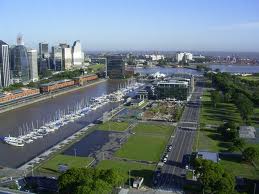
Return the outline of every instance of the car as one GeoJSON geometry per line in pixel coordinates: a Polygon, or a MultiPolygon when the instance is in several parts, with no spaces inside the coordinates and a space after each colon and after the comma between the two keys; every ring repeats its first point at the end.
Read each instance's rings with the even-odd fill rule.
{"type": "Polygon", "coordinates": [[[188,170],[189,168],[188,164],[187,166],[186,164],[185,169],[188,170]]]}
{"type": "Polygon", "coordinates": [[[167,160],[166,156],[163,160],[164,164],[165,162],[166,164],[167,160]]]}

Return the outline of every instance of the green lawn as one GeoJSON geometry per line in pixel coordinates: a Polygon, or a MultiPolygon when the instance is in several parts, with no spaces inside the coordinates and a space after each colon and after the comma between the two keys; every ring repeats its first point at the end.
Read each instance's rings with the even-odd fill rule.
{"type": "Polygon", "coordinates": [[[159,161],[161,156],[161,154],[165,148],[165,147],[172,132],[172,127],[170,126],[150,124],[139,124],[132,130],[136,133],[130,137],[127,143],[124,144],[121,149],[116,152],[116,156],[118,157],[131,159],[138,160],[155,161],[159,161]]]}
{"type": "Polygon", "coordinates": [[[118,170],[124,175],[125,179],[125,183],[128,184],[128,180],[129,172],[130,169],[130,173],[131,177],[138,177],[136,176],[144,177],[144,184],[150,186],[151,184],[153,172],[155,168],[155,165],[150,165],[133,162],[128,162],[112,160],[102,160],[97,166],[97,168],[106,169],[108,169],[113,168],[118,170]]]}
{"type": "Polygon", "coordinates": [[[125,122],[117,122],[110,121],[103,123],[97,126],[98,131],[99,130],[114,131],[122,131],[126,130],[129,126],[129,123],[125,122]]]}
{"type": "Polygon", "coordinates": [[[159,161],[160,159],[161,154],[163,151],[167,143],[167,138],[159,136],[155,136],[137,135],[133,135],[128,141],[128,142],[123,145],[121,149],[116,152],[117,157],[133,159],[138,160],[155,161],[159,161]]]}
{"type": "Polygon", "coordinates": [[[167,136],[170,136],[172,132],[172,127],[167,125],[161,125],[149,124],[145,124],[141,123],[139,124],[132,130],[138,134],[155,134],[167,136]]]}
{"type": "Polygon", "coordinates": [[[244,80],[255,81],[259,81],[259,76],[255,76],[251,75],[252,76],[240,76],[240,78],[244,80]]]}
{"type": "Polygon", "coordinates": [[[239,176],[247,178],[255,179],[259,179],[259,171],[255,169],[255,168],[253,165],[246,163],[245,162],[241,160],[241,156],[240,158],[230,157],[232,158],[222,158],[220,162],[221,165],[230,173],[231,173],[236,176],[239,176]]]}
{"type": "Polygon", "coordinates": [[[212,107],[210,96],[210,92],[206,91],[203,96],[202,99],[202,106],[200,118],[201,126],[201,128],[198,135],[198,145],[196,140],[194,147],[198,149],[199,150],[203,150],[219,152],[220,151],[225,151],[229,148],[229,143],[227,142],[222,141],[222,137],[218,132],[217,134],[216,128],[206,128],[206,125],[213,125],[218,126],[224,123],[224,121],[232,121],[236,123],[242,123],[242,120],[238,111],[235,105],[231,103],[219,103],[216,108],[212,107]]]}
{"type": "Polygon", "coordinates": [[[59,165],[62,164],[68,165],[69,168],[78,167],[86,167],[93,159],[89,157],[76,157],[67,155],[59,154],[46,161],[37,168],[37,172],[38,171],[42,173],[53,174],[59,175],[60,174],[58,170],[59,165]]]}
{"type": "Polygon", "coordinates": [[[216,108],[213,107],[211,103],[210,96],[210,92],[208,91],[206,91],[203,96],[202,99],[201,120],[200,118],[201,126],[210,124],[213,125],[219,125],[223,123],[225,121],[232,121],[238,123],[242,123],[242,119],[239,112],[238,111],[237,107],[232,103],[219,103],[216,108]]]}

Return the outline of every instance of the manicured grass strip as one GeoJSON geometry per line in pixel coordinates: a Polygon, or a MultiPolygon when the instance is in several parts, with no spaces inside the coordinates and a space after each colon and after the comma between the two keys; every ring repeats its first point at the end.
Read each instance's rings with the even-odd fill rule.
{"type": "Polygon", "coordinates": [[[246,163],[240,159],[242,158],[240,157],[231,157],[226,158],[222,158],[220,162],[221,165],[230,173],[231,173],[236,176],[239,176],[252,179],[259,179],[259,171],[255,169],[255,168],[253,165],[246,163]]]}
{"type": "MultiPolygon", "coordinates": [[[[242,120],[238,111],[235,105],[231,103],[219,103],[216,108],[213,107],[211,103],[210,92],[206,91],[203,96],[202,99],[201,120],[200,118],[201,125],[201,129],[199,131],[198,148],[196,149],[201,150],[203,150],[219,152],[225,151],[229,148],[229,144],[228,142],[224,142],[220,134],[218,133],[216,128],[207,129],[205,125],[213,125],[218,126],[228,121],[232,121],[236,123],[242,123],[242,120]]],[[[194,147],[196,148],[196,144],[194,147]]]]}
{"type": "Polygon", "coordinates": [[[89,164],[93,159],[94,158],[86,157],[76,157],[68,155],[59,154],[46,161],[41,165],[38,167],[38,171],[41,172],[46,173],[50,173],[59,174],[59,169],[58,169],[60,164],[67,165],[68,165],[69,168],[76,168],[85,167],[89,165],[89,164]]]}
{"type": "Polygon", "coordinates": [[[123,145],[121,149],[117,151],[115,155],[118,157],[132,159],[136,160],[155,161],[159,161],[160,159],[161,154],[163,151],[167,143],[168,139],[168,138],[161,136],[138,135],[136,134],[137,135],[133,135],[129,138],[128,142],[123,145]]]}
{"type": "Polygon", "coordinates": [[[171,135],[172,131],[172,126],[164,125],[160,124],[162,125],[150,124],[145,124],[141,123],[137,125],[137,126],[132,130],[138,134],[145,133],[147,133],[156,134],[168,136],[171,135]]]}
{"type": "Polygon", "coordinates": [[[219,103],[216,108],[213,107],[211,101],[210,96],[210,92],[208,91],[206,91],[203,96],[202,99],[201,119],[200,121],[202,125],[206,125],[210,124],[215,125],[219,125],[223,123],[225,121],[232,121],[238,123],[242,123],[242,120],[238,111],[237,107],[232,103],[219,103]]]}
{"type": "Polygon", "coordinates": [[[110,121],[103,123],[97,126],[98,131],[99,130],[114,131],[122,131],[126,130],[129,126],[129,123],[125,122],[117,122],[110,121]]]}
{"type": "Polygon", "coordinates": [[[133,162],[128,162],[112,160],[102,160],[97,166],[97,168],[104,169],[108,169],[113,168],[118,170],[124,175],[125,179],[125,183],[128,184],[129,169],[131,177],[136,177],[141,176],[139,177],[144,177],[144,184],[150,186],[151,184],[153,172],[155,168],[155,165],[150,165],[133,162]]]}

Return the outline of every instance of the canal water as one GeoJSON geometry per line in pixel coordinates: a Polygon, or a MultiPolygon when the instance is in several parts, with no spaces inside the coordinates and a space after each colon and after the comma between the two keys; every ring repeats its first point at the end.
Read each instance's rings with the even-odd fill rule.
{"type": "Polygon", "coordinates": [[[230,65],[220,64],[212,64],[214,65],[210,65],[210,69],[211,67],[213,71],[214,70],[218,69],[222,72],[237,73],[259,73],[259,66],[251,65],[252,66],[246,65],[234,65],[228,64],[230,65]]]}

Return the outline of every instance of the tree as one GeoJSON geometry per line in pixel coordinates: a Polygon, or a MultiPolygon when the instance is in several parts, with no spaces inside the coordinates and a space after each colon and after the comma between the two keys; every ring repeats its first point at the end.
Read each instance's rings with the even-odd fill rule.
{"type": "Polygon", "coordinates": [[[224,139],[228,141],[230,141],[234,140],[237,136],[238,132],[237,134],[237,125],[235,123],[231,122],[228,122],[224,124],[219,127],[218,130],[221,134],[224,139]]]}
{"type": "Polygon", "coordinates": [[[211,92],[211,100],[214,107],[215,109],[217,105],[221,100],[221,96],[219,92],[220,91],[215,90],[211,92]]]}
{"type": "Polygon", "coordinates": [[[60,176],[58,180],[59,189],[60,193],[77,193],[75,194],[87,193],[85,194],[92,193],[102,193],[106,194],[107,193],[111,193],[113,188],[119,186],[124,182],[124,178],[119,172],[112,169],[106,170],[91,168],[86,169],[84,168],[79,168],[77,169],[70,169],[60,176]]]}
{"type": "Polygon", "coordinates": [[[220,194],[225,193],[233,193],[235,184],[234,176],[225,172],[224,168],[221,165],[208,160],[199,159],[195,159],[194,164],[195,173],[198,178],[198,180],[202,185],[204,193],[216,193],[220,194]]]}
{"type": "Polygon", "coordinates": [[[259,154],[257,149],[256,151],[256,148],[252,147],[247,147],[243,152],[243,154],[242,154],[245,161],[247,161],[251,163],[255,160],[259,158],[259,154]]]}
{"type": "Polygon", "coordinates": [[[249,120],[249,116],[253,113],[253,104],[251,100],[245,95],[241,93],[237,93],[235,96],[235,103],[239,110],[242,118],[247,121],[249,120]]]}
{"type": "Polygon", "coordinates": [[[238,150],[242,152],[245,146],[245,142],[244,139],[239,138],[235,138],[237,139],[234,139],[233,143],[229,150],[233,152],[234,151],[238,151],[238,150]]]}

